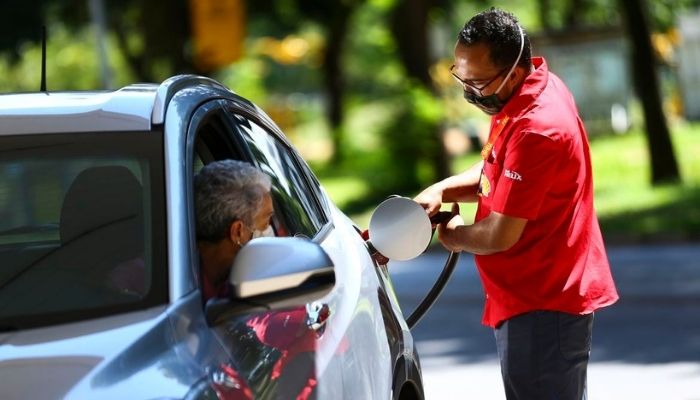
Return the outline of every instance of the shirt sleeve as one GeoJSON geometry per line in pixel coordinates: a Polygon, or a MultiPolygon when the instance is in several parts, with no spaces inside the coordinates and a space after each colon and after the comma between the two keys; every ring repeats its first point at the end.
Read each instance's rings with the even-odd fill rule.
{"type": "Polygon", "coordinates": [[[520,140],[516,142],[507,150],[502,171],[502,176],[499,177],[493,200],[492,210],[505,215],[533,220],[537,218],[541,207],[546,196],[557,176],[565,145],[555,138],[537,133],[524,133],[520,140]]]}

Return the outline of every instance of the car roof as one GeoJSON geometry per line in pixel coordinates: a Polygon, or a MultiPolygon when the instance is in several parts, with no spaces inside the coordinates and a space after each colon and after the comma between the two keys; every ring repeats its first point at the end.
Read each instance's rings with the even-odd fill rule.
{"type": "Polygon", "coordinates": [[[149,130],[151,126],[151,117],[158,86],[141,84],[130,86],[114,91],[66,92],[43,92],[0,95],[0,135],[38,133],[149,130]]]}
{"type": "Polygon", "coordinates": [[[168,79],[160,84],[133,84],[117,90],[108,91],[42,92],[30,93],[0,94],[0,135],[44,133],[115,131],[148,131],[154,125],[162,124],[169,101],[173,98],[177,91],[190,87],[206,87],[232,93],[222,85],[215,81],[205,77],[190,75],[180,75],[168,79]]]}

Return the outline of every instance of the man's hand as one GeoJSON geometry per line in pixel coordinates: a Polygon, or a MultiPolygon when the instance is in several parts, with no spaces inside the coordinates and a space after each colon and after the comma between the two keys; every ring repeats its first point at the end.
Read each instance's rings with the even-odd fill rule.
{"type": "Polygon", "coordinates": [[[463,243],[462,243],[457,229],[465,224],[463,219],[459,213],[459,207],[457,203],[453,203],[451,211],[453,215],[452,218],[438,226],[438,238],[442,245],[449,251],[458,252],[463,250],[463,243]]]}
{"type": "Polygon", "coordinates": [[[416,196],[413,200],[419,204],[425,209],[429,216],[432,216],[440,210],[442,203],[442,192],[437,190],[432,187],[429,187],[416,196]]]}

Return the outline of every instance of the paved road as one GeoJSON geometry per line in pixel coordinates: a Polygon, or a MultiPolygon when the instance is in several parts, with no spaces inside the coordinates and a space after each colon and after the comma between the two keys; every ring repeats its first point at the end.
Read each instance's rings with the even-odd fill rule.
{"type": "MultiPolygon", "coordinates": [[[[609,256],[621,299],[617,304],[596,313],[591,361],[589,365],[589,399],[595,400],[643,399],[656,400],[700,400],[700,245],[650,246],[608,248],[609,256]]],[[[492,330],[481,325],[482,289],[470,254],[463,254],[452,279],[438,301],[413,331],[421,358],[427,399],[472,399],[487,400],[504,398],[492,330]]],[[[437,248],[410,262],[390,262],[390,268],[396,290],[406,317],[425,294],[441,269],[447,254],[437,248]]]]}

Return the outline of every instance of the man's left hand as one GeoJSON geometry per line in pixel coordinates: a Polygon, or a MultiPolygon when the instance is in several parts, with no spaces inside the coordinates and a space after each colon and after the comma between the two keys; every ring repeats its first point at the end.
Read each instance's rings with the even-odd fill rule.
{"type": "Polygon", "coordinates": [[[463,250],[458,228],[465,225],[465,223],[459,212],[459,207],[457,203],[453,203],[452,209],[451,211],[453,215],[448,221],[441,223],[438,227],[438,238],[442,245],[449,251],[458,252],[463,250]]]}

